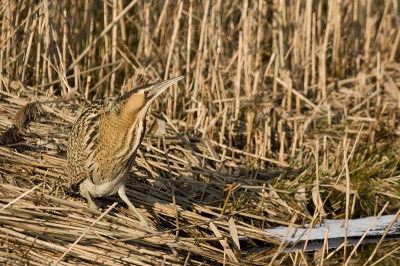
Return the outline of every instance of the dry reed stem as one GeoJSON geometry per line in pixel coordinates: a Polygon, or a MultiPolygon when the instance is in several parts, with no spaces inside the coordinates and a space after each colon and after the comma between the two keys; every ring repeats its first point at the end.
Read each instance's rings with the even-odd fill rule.
{"type": "MultiPolygon", "coordinates": [[[[345,265],[348,265],[350,262],[351,258],[357,250],[357,248],[362,242],[364,240],[368,233],[375,224],[376,222],[381,216],[384,212],[386,208],[389,204],[389,202],[386,203],[386,204],[379,213],[376,217],[375,219],[364,233],[360,239],[355,246],[355,247],[349,255],[347,259],[346,257],[345,265]]],[[[346,243],[347,242],[343,243],[346,244],[346,243]]]]}
{"type": "Polygon", "coordinates": [[[392,227],[394,223],[395,222],[396,222],[400,215],[400,209],[396,214],[395,216],[391,222],[386,229],[380,240],[366,262],[365,262],[364,266],[371,262],[372,259],[375,255],[379,248],[386,236],[388,232],[392,227]]]}

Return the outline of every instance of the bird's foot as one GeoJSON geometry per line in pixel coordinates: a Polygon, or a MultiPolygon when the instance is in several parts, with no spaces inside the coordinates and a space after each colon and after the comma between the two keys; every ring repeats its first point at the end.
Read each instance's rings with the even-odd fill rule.
{"type": "Polygon", "coordinates": [[[150,228],[149,225],[148,221],[143,217],[145,219],[140,219],[140,226],[144,228],[148,228],[149,229],[150,228]]]}
{"type": "Polygon", "coordinates": [[[88,204],[90,209],[97,211],[99,211],[99,209],[98,205],[93,202],[95,201],[89,201],[88,204]]]}

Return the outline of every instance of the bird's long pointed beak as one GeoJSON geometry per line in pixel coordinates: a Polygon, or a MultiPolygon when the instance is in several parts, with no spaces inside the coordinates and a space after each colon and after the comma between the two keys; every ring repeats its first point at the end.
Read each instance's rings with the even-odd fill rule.
{"type": "Polygon", "coordinates": [[[150,87],[147,97],[150,98],[154,99],[169,87],[180,80],[184,78],[184,76],[181,76],[173,78],[163,81],[154,83],[152,87],[151,89],[150,87]]]}

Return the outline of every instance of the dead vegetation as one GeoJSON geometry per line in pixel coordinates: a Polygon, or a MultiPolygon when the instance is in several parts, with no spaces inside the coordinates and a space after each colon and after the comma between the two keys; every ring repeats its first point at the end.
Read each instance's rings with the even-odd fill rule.
{"type": "MultiPolygon", "coordinates": [[[[345,252],[332,257],[323,250],[311,256],[301,251],[291,254],[280,254],[281,246],[263,231],[265,227],[319,222],[324,217],[349,219],[377,214],[385,207],[385,213],[396,213],[400,206],[399,140],[400,36],[399,6],[396,1],[210,1],[73,1],[4,1],[0,9],[0,134],[0,262],[9,265],[245,265],[321,263],[355,262],[345,252]],[[174,86],[152,105],[148,134],[143,143],[127,191],[129,197],[153,223],[152,231],[143,230],[124,205],[115,197],[97,200],[103,207],[102,214],[89,210],[84,200],[70,193],[64,182],[66,144],[71,125],[85,106],[95,98],[118,95],[138,85],[184,74],[185,80],[174,86]],[[252,251],[266,243],[275,244],[280,248],[259,252],[252,251]]],[[[369,263],[380,262],[380,258],[391,259],[397,255],[377,252],[369,263]]]]}

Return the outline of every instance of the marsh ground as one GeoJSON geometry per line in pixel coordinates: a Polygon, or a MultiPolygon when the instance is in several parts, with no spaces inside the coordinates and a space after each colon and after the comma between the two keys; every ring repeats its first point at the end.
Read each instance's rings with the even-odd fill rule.
{"type": "MultiPolygon", "coordinates": [[[[0,12],[0,128],[2,144],[0,148],[0,262],[10,265],[94,265],[162,265],[225,265],[329,264],[353,260],[348,251],[335,258],[326,250],[311,255],[299,251],[294,255],[275,252],[242,257],[234,244],[237,234],[252,239],[245,245],[257,247],[266,241],[264,228],[282,225],[312,223],[324,217],[346,219],[398,212],[400,205],[399,135],[400,75],[400,7],[396,1],[279,1],[275,0],[197,1],[23,1],[2,1],[0,12]],[[66,144],[71,125],[85,106],[96,98],[119,95],[132,87],[180,75],[185,75],[184,81],[174,86],[152,106],[148,125],[151,129],[144,140],[128,189],[128,196],[152,222],[155,232],[143,232],[123,204],[112,205],[118,198],[99,200],[107,214],[98,221],[99,213],[91,215],[82,199],[71,194],[66,186],[64,172],[66,144]],[[26,130],[20,128],[29,120],[26,130]]],[[[382,242],[368,265],[379,262],[380,258],[398,261],[398,247],[382,242]],[[394,253],[379,252],[385,246],[394,253]]]]}

